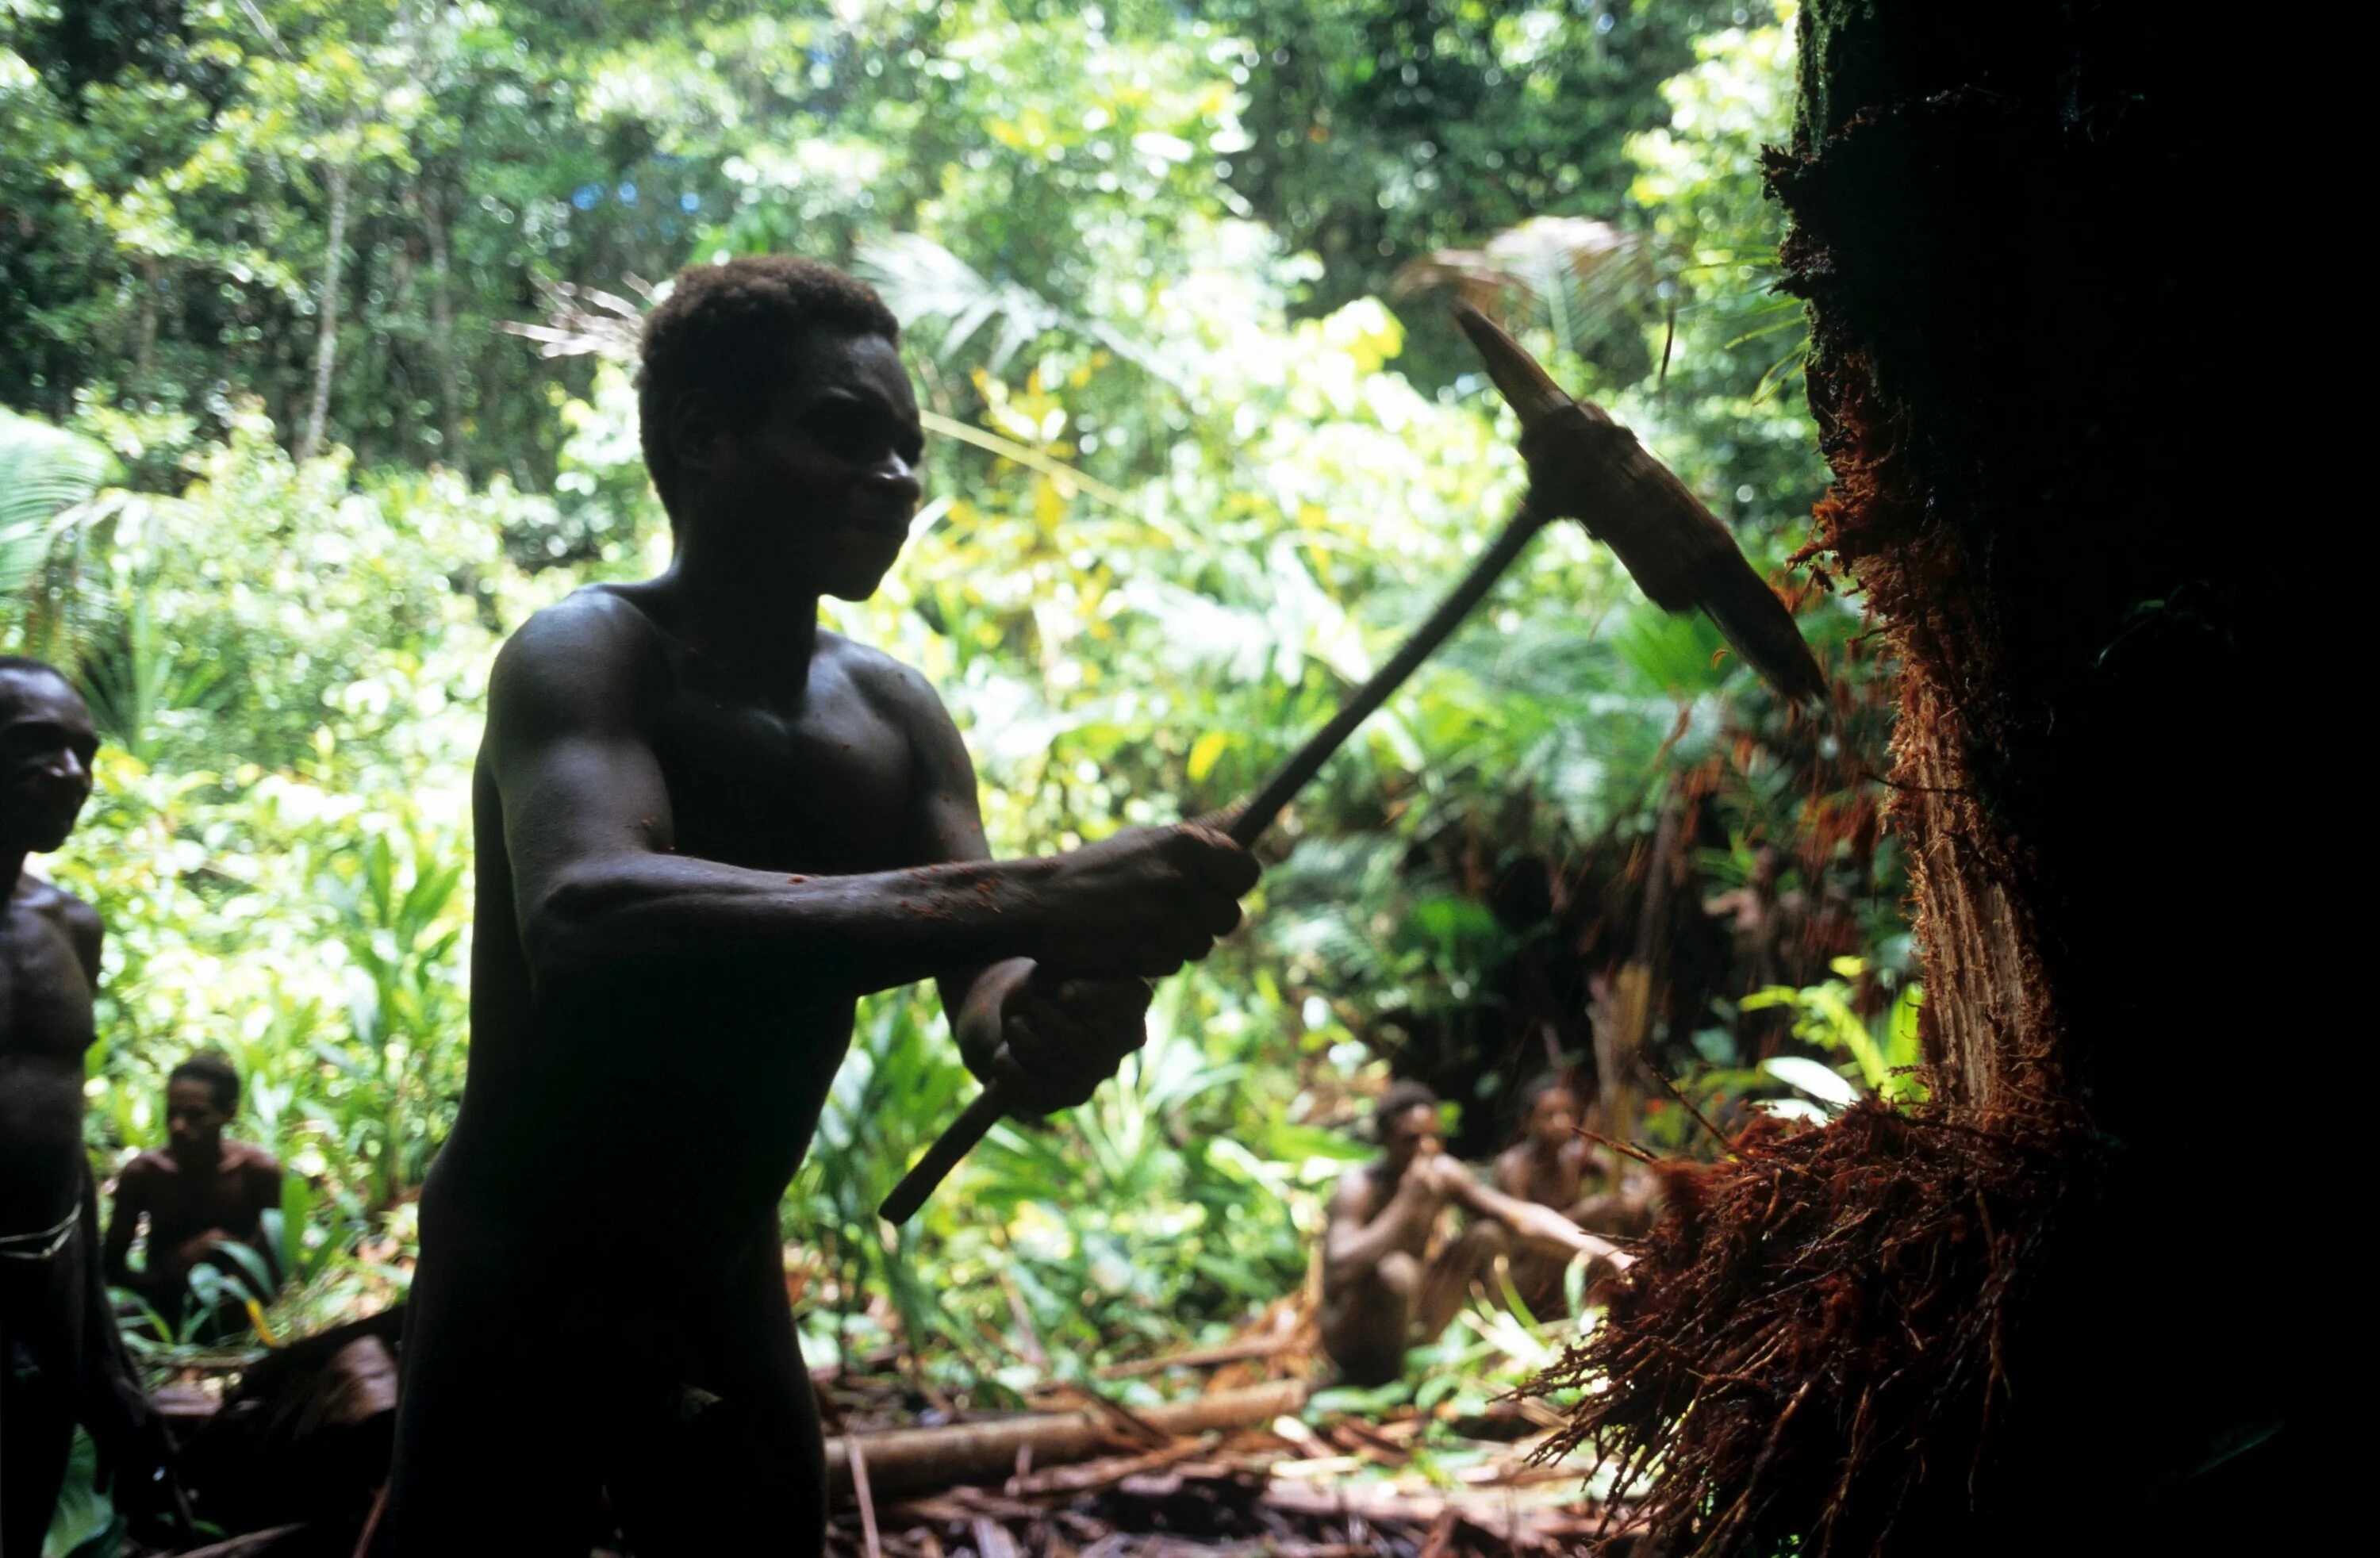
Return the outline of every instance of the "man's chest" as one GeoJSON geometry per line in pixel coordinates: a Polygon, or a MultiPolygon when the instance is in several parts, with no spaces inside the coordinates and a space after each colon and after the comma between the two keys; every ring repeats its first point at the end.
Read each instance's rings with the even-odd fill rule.
{"type": "Polygon", "coordinates": [[[654,733],[653,748],[669,792],[677,848],[682,853],[757,869],[844,875],[910,865],[917,797],[914,756],[908,736],[848,688],[828,681],[789,712],[749,706],[687,689],[672,698],[654,733]]]}
{"type": "Polygon", "coordinates": [[[1535,1160],[1531,1162],[1523,1199],[1556,1208],[1565,1208],[1579,1199],[1583,1179],[1583,1161],[1566,1150],[1555,1162],[1535,1160]]]}
{"type": "Polygon", "coordinates": [[[49,917],[20,906],[10,906],[0,922],[0,1053],[37,1053],[79,1059],[93,1037],[91,997],[85,971],[64,931],[49,917]]]}
{"type": "Polygon", "coordinates": [[[256,1193],[247,1170],[237,1162],[227,1162],[221,1167],[196,1174],[182,1170],[164,1175],[157,1183],[151,1212],[153,1225],[165,1236],[177,1238],[215,1227],[237,1235],[246,1233],[262,1209],[256,1204],[256,1193]]]}

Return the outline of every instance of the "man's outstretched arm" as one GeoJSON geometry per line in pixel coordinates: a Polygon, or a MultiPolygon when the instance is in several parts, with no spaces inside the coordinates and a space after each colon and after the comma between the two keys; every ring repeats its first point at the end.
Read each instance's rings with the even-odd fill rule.
{"type": "Polygon", "coordinates": [[[1557,1211],[1482,1185],[1458,1163],[1452,1163],[1443,1175],[1450,1195],[1474,1214],[1500,1222],[1519,1235],[1547,1241],[1578,1255],[1607,1259],[1624,1268],[1632,1259],[1609,1241],[1583,1230],[1557,1211]]]}
{"type": "MultiPolygon", "coordinates": [[[[1140,977],[1069,977],[1026,956],[940,972],[939,992],[963,1057],[979,1079],[1002,1086],[1021,1114],[1038,1114],[1081,1103],[1144,1042],[1150,986],[1140,977]]],[[[908,844],[909,858],[929,864],[965,864],[991,858],[981,821],[978,784],[970,755],[939,698],[914,670],[887,666],[880,694],[887,713],[910,740],[917,800],[908,844]]]]}
{"type": "Polygon", "coordinates": [[[855,994],[1058,947],[1087,967],[1157,976],[1203,954],[1239,920],[1236,898],[1256,878],[1254,859],[1217,834],[1190,828],[1142,829],[1065,857],[1000,863],[963,863],[857,876],[796,878],[677,856],[667,788],[646,732],[666,678],[658,639],[632,605],[592,592],[540,614],[508,642],[495,665],[485,754],[500,800],[520,933],[534,980],[542,988],[629,958],[741,949],[783,951],[808,978],[855,994]]]}

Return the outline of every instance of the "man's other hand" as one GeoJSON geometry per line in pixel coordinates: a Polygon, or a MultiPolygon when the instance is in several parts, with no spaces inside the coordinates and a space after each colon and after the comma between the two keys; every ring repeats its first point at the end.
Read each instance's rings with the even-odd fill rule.
{"type": "Polygon", "coordinates": [[[1155,979],[1207,955],[1216,940],[1236,929],[1242,919],[1238,899],[1254,885],[1261,870],[1252,855],[1216,828],[1199,822],[1129,830],[1092,846],[1053,858],[1045,885],[1048,929],[1040,960],[1056,966],[1155,979]]]}
{"type": "Polygon", "coordinates": [[[1021,959],[989,969],[978,982],[991,987],[972,993],[960,1047],[969,1065],[986,1083],[1002,1086],[1018,1115],[1038,1115],[1083,1103],[1146,1040],[1146,1015],[1153,992],[1145,980],[1134,978],[1061,978],[1021,959]]]}

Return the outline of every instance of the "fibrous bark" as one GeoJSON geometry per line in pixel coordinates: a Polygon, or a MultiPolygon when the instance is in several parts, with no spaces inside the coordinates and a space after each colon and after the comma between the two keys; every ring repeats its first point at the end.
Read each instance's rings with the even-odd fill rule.
{"type": "Polygon", "coordinates": [[[1941,1553],[2006,1546],[2188,1551],[2289,1520],[2300,1346],[2319,1333],[2283,1279],[2227,1283],[2219,1350],[2209,1290],[2188,1278],[2214,1230],[2293,1250],[2300,1205],[2218,1167],[2207,1141],[2241,1075],[2238,1019],[2220,993],[2269,904],[2311,898],[2319,867],[2258,809],[2257,766],[2298,736],[2281,684],[2308,674],[2300,627],[2321,617],[2301,581],[2325,499],[2313,470],[2275,458],[2280,406],[2190,392],[2215,370],[2264,381],[2292,356],[2276,283],[2289,262],[2266,233],[2216,220],[2232,159],[2304,155],[2265,79],[2266,36],[2144,5],[1813,0],[1801,16],[1803,88],[1794,145],[1772,155],[1771,181],[1793,225],[1782,256],[1789,286],[1812,303],[1811,399],[1834,476],[1816,536],[1861,590],[1901,671],[1890,820],[1908,844],[1925,977],[1926,1110],[1906,1121],[1870,1108],[1809,1137],[1747,1136],[1719,1168],[1677,1173],[1672,1214],[1570,1377],[1606,1377],[1576,1430],[1648,1467],[1659,1525],[1680,1551],[1941,1553]]]}

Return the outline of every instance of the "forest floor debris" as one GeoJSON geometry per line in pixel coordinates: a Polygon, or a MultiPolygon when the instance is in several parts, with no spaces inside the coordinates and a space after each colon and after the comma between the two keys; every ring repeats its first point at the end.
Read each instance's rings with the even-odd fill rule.
{"type": "MultiPolygon", "coordinates": [[[[863,1509],[852,1503],[839,1508],[830,1534],[829,1551],[841,1558],[1185,1558],[1190,1553],[1321,1558],[1325,1554],[1395,1554],[1399,1558],[1567,1552],[1598,1532],[1618,1538],[1609,1552],[1631,1551],[1624,1520],[1607,1530],[1602,1510],[1581,1497],[1581,1469],[1532,1467],[1527,1445],[1501,1446],[1495,1465],[1470,1467],[1449,1486],[1419,1470],[1394,1473],[1356,1451],[1369,1437],[1349,1419],[1325,1431],[1328,1443],[1350,1447],[1335,1455],[1315,1456],[1296,1439],[1267,1426],[1010,1479],[1000,1486],[963,1485],[863,1509]]],[[[1418,1423],[1366,1425],[1381,1433],[1418,1423]]]]}
{"type": "MultiPolygon", "coordinates": [[[[1032,1393],[1025,1412],[972,1412],[953,1422],[901,1368],[819,1372],[820,1405],[837,1432],[828,1447],[835,1497],[828,1550],[838,1558],[1241,1558],[1390,1554],[1397,1558],[1485,1558],[1488,1554],[1570,1552],[1600,1533],[1615,1556],[1633,1552],[1629,1514],[1587,1497],[1590,1467],[1574,1459],[1546,1466],[1537,1454],[1566,1419],[1541,1403],[1492,1399],[1500,1387],[1479,1382],[1489,1353],[1517,1345],[1523,1333],[1476,1316],[1468,1353],[1445,1355],[1439,1376],[1469,1382],[1462,1394],[1429,1393],[1419,1375],[1396,1393],[1313,1392],[1318,1362],[1309,1306],[1300,1295],[1286,1298],[1229,1338],[1032,1393]],[[1162,1376],[1164,1399],[1152,1402],[1148,1376],[1162,1376]]],[[[373,1442],[321,1407],[349,1394],[331,1361],[347,1357],[346,1344],[393,1330],[394,1316],[376,1316],[271,1356],[220,1398],[239,1410],[211,1411],[214,1394],[187,1384],[171,1395],[185,1442],[248,1427],[245,1418],[338,1427],[349,1455],[373,1442]]],[[[273,1524],[256,1506],[249,1534],[218,1537],[221,1558],[345,1558],[370,1500],[366,1492],[351,1512],[273,1524]]],[[[275,1455],[307,1459],[302,1433],[275,1455]]],[[[1517,1360],[1501,1352],[1494,1361],[1509,1381],[1517,1360]]]]}

